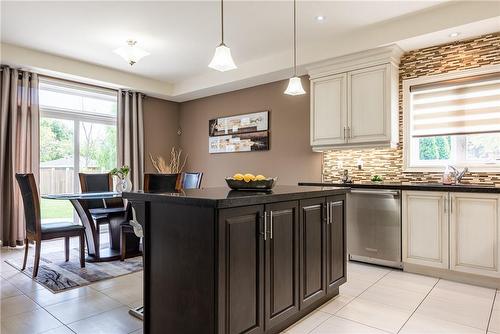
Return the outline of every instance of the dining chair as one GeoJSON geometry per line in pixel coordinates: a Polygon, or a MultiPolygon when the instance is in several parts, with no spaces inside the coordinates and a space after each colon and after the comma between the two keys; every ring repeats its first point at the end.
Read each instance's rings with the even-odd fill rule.
{"type": "Polygon", "coordinates": [[[17,173],[15,175],[22,197],[26,222],[25,227],[26,231],[24,260],[21,271],[26,268],[27,259],[30,241],[35,241],[35,258],[33,270],[33,278],[37,277],[39,267],[41,248],[41,241],[59,238],[65,238],[65,260],[69,262],[70,244],[70,237],[79,237],[80,251],[80,266],[85,268],[85,254],[84,227],[80,225],[75,224],[71,221],[65,221],[43,224],[41,223],[40,200],[34,176],[32,173],[17,173]]]}
{"type": "MultiPolygon", "coordinates": [[[[144,192],[155,192],[159,193],[164,192],[175,192],[179,190],[181,185],[181,174],[154,174],[144,173],[144,192]]],[[[121,243],[120,247],[121,251],[121,261],[125,260],[127,256],[127,240],[130,240],[132,234],[135,236],[135,233],[133,227],[130,223],[123,223],[121,226],[121,230],[120,237],[121,243]]]]}
{"type": "Polygon", "coordinates": [[[183,189],[196,189],[200,188],[202,180],[203,174],[202,172],[184,172],[183,171],[181,180],[182,188],[183,189]]]}
{"type": "Polygon", "coordinates": [[[178,190],[182,187],[181,180],[182,176],[178,173],[170,174],[160,174],[144,173],[144,191],[149,192],[174,192],[178,190]]]}
{"type": "MultiPolygon", "coordinates": [[[[124,220],[126,216],[126,209],[122,198],[114,198],[112,199],[90,199],[84,201],[83,209],[89,213],[95,224],[95,233],[94,238],[96,241],[96,255],[99,259],[100,253],[100,236],[102,225],[110,225],[112,220],[115,221],[124,220]]],[[[78,173],[82,193],[103,192],[113,191],[113,184],[112,175],[109,173],[78,173]]],[[[112,228],[109,227],[110,241],[117,240],[115,244],[110,246],[113,247],[119,248],[119,235],[113,236],[112,233],[112,228]]]]}

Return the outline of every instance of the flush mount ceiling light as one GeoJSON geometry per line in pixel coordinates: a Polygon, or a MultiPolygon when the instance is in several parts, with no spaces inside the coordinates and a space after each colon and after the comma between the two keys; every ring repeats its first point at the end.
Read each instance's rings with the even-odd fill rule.
{"type": "Polygon", "coordinates": [[[222,72],[232,70],[237,68],[232,58],[230,48],[224,44],[224,19],[223,4],[223,0],[221,0],[221,42],[217,48],[215,49],[215,53],[208,67],[209,67],[222,72]]]}
{"type": "Polygon", "coordinates": [[[454,38],[459,36],[460,34],[460,32],[452,32],[454,33],[450,33],[449,36],[449,37],[454,38]]]}
{"type": "Polygon", "coordinates": [[[296,68],[296,52],[297,54],[296,39],[297,41],[296,34],[297,27],[296,20],[296,0],[292,3],[294,4],[293,15],[293,30],[294,28],[293,35],[294,39],[293,46],[293,66],[294,72],[293,77],[289,78],[289,82],[284,94],[296,96],[294,95],[301,95],[306,94],[304,90],[301,83],[301,78],[297,77],[296,68]]]}
{"type": "Polygon", "coordinates": [[[316,20],[322,22],[320,21],[324,21],[326,19],[325,16],[319,15],[315,17],[316,20]]]}
{"type": "Polygon", "coordinates": [[[127,61],[131,66],[138,62],[141,59],[146,56],[150,55],[150,53],[136,46],[137,42],[138,41],[132,40],[128,40],[127,45],[119,48],[113,51],[113,52],[117,54],[127,61]]]}

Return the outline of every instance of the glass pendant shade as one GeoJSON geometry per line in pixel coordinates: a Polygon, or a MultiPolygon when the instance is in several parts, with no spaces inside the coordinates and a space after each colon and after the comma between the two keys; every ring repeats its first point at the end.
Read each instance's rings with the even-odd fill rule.
{"type": "Polygon", "coordinates": [[[295,96],[296,95],[302,95],[306,93],[302,86],[301,79],[296,76],[289,78],[289,82],[284,94],[295,96]]]}
{"type": "Polygon", "coordinates": [[[120,56],[132,66],[144,57],[150,55],[150,53],[144,50],[143,50],[136,46],[137,41],[127,41],[127,45],[114,50],[114,53],[118,54],[120,56]]]}
{"type": "Polygon", "coordinates": [[[230,48],[222,43],[215,49],[215,53],[209,65],[209,67],[222,72],[238,68],[237,67],[232,58],[230,48]]]}
{"type": "Polygon", "coordinates": [[[289,82],[284,94],[295,96],[298,95],[302,95],[306,93],[302,86],[301,79],[296,75],[297,71],[297,31],[296,8],[296,0],[294,0],[293,3],[294,7],[293,8],[293,64],[294,76],[289,79],[289,82]]]}

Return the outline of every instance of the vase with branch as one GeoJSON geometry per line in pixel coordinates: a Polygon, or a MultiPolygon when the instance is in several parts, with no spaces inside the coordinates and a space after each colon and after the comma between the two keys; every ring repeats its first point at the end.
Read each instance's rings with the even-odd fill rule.
{"type": "Polygon", "coordinates": [[[113,168],[110,172],[111,175],[117,177],[118,179],[116,186],[116,191],[120,193],[124,191],[129,191],[132,189],[132,185],[131,181],[128,177],[130,171],[130,167],[126,165],[123,166],[119,168],[113,168]]]}
{"type": "Polygon", "coordinates": [[[170,159],[167,164],[167,160],[160,155],[154,157],[150,152],[149,156],[153,166],[157,171],[158,173],[165,174],[176,174],[181,173],[184,168],[187,161],[188,156],[186,153],[183,158],[183,153],[182,149],[177,149],[173,146],[170,153],[170,159]]]}

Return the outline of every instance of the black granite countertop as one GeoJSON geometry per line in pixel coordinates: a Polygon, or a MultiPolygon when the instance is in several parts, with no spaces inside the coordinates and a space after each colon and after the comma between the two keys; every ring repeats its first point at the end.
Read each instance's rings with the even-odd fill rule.
{"type": "Polygon", "coordinates": [[[128,192],[123,192],[123,198],[139,201],[164,202],[220,208],[225,208],[250,205],[263,204],[272,202],[294,200],[343,194],[350,190],[345,187],[335,187],[331,183],[327,187],[317,186],[276,186],[270,192],[250,191],[245,190],[239,191],[232,190],[227,187],[219,187],[183,190],[175,193],[152,193],[140,191],[128,192]]]}
{"type": "Polygon", "coordinates": [[[366,189],[387,189],[406,190],[429,191],[463,192],[486,193],[500,193],[500,187],[496,187],[493,185],[479,185],[469,184],[447,185],[436,183],[389,183],[381,182],[383,183],[366,182],[350,183],[346,184],[342,183],[303,182],[299,182],[299,186],[310,186],[333,187],[365,188],[366,189]]]}

